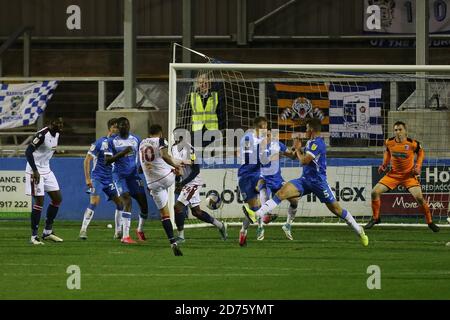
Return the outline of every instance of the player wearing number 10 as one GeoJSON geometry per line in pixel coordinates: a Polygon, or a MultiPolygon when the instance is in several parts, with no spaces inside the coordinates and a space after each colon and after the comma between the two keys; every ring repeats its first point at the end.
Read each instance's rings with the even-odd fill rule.
{"type": "Polygon", "coordinates": [[[262,218],[280,204],[282,200],[306,195],[313,192],[328,208],[332,213],[341,218],[352,228],[359,237],[364,247],[368,245],[369,239],[365,234],[363,228],[357,224],[355,220],[348,210],[342,208],[336,200],[334,195],[327,181],[326,170],[326,146],[322,137],[320,137],[321,127],[321,123],[320,119],[314,118],[307,121],[306,129],[306,136],[308,139],[305,149],[301,147],[301,142],[299,138],[295,139],[294,147],[298,159],[303,166],[303,172],[301,177],[290,181],[282,186],[271,199],[265,202],[256,212],[243,205],[243,210],[248,219],[253,223],[260,217],[262,218]]]}
{"type": "MultiPolygon", "coordinates": [[[[182,256],[182,253],[178,246],[173,233],[173,228],[168,207],[168,188],[175,183],[175,169],[179,170],[183,161],[173,159],[168,153],[168,143],[162,136],[162,127],[159,125],[152,125],[149,130],[150,137],[143,140],[139,146],[139,156],[143,171],[147,184],[149,190],[158,209],[160,210],[161,222],[168,238],[175,256],[182,256]]],[[[190,160],[185,163],[190,165],[190,160]]]]}

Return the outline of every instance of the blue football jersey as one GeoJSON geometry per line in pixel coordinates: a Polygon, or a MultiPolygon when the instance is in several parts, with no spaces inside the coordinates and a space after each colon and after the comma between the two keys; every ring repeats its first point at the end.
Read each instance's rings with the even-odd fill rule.
{"type": "Polygon", "coordinates": [[[311,155],[314,159],[307,165],[303,165],[303,172],[302,176],[309,180],[322,181],[326,181],[326,146],[324,141],[322,137],[317,137],[314,139],[308,140],[305,149],[305,153],[311,155]]]}
{"type": "Polygon", "coordinates": [[[91,171],[91,178],[99,180],[104,183],[108,182],[109,184],[112,180],[112,166],[105,163],[105,155],[113,155],[109,151],[108,141],[108,137],[101,137],[92,144],[88,152],[93,158],[93,167],[91,171]]]}
{"type": "Polygon", "coordinates": [[[279,158],[274,160],[270,161],[270,157],[281,153],[286,151],[287,147],[281,142],[277,141],[272,141],[267,147],[264,151],[265,156],[263,160],[269,161],[265,164],[262,164],[261,171],[261,176],[267,179],[272,179],[276,180],[279,179],[283,180],[281,176],[281,168],[279,158]]]}
{"type": "Polygon", "coordinates": [[[238,170],[238,177],[246,176],[247,175],[260,174],[260,170],[261,166],[259,154],[259,146],[261,139],[257,137],[254,132],[248,132],[240,139],[240,150],[241,164],[238,170]]]}
{"type": "Polygon", "coordinates": [[[132,152],[128,153],[126,156],[119,159],[114,163],[113,172],[114,176],[118,178],[127,177],[134,175],[138,175],[138,168],[139,158],[138,154],[139,150],[140,138],[130,133],[127,138],[123,138],[117,134],[110,137],[108,141],[109,150],[113,156],[125,149],[129,146],[132,148],[132,152]]]}

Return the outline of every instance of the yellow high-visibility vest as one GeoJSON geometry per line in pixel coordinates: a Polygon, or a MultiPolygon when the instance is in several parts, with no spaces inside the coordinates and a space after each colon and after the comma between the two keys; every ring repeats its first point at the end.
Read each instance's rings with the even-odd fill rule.
{"type": "Polygon", "coordinates": [[[192,125],[192,131],[202,130],[204,124],[208,130],[219,130],[217,113],[216,113],[218,102],[218,92],[211,92],[211,96],[207,99],[206,107],[203,106],[202,99],[200,94],[196,92],[191,93],[190,101],[192,109],[192,119],[191,117],[192,125]]]}

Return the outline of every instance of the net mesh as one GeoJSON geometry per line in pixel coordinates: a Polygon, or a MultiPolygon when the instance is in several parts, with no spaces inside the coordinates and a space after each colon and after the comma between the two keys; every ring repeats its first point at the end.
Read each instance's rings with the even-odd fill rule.
{"type": "MultiPolygon", "coordinates": [[[[178,77],[177,86],[176,126],[192,131],[192,113],[191,94],[201,90],[201,81],[207,82],[208,90],[218,92],[217,114],[219,119],[219,129],[224,135],[208,146],[225,147],[220,152],[216,152],[213,158],[204,156],[201,174],[205,184],[201,194],[204,199],[212,189],[218,191],[224,202],[220,209],[211,211],[203,207],[219,219],[230,221],[242,220],[242,201],[237,183],[238,153],[239,145],[236,137],[227,135],[225,130],[250,129],[254,118],[262,114],[269,119],[269,128],[279,130],[280,141],[291,147],[293,134],[304,137],[306,121],[312,117],[321,119],[323,136],[327,145],[327,166],[328,181],[341,205],[346,208],[361,222],[366,222],[371,216],[371,191],[382,176],[376,170],[382,162],[385,140],[394,136],[393,125],[397,120],[407,123],[408,137],[419,141],[425,152],[425,159],[419,179],[424,197],[428,202],[435,221],[439,223],[446,223],[449,214],[450,174],[449,170],[450,154],[448,143],[450,136],[449,86],[450,76],[443,74],[424,74],[301,72],[245,72],[220,70],[197,70],[188,78],[178,77]]],[[[382,195],[381,215],[384,222],[424,223],[424,219],[415,200],[403,186],[382,195]]],[[[307,195],[300,198],[296,221],[331,222],[338,221],[314,195],[307,195]]],[[[288,159],[280,159],[284,181],[300,177],[301,172],[299,162],[288,159]]],[[[280,216],[278,221],[283,223],[289,203],[285,202],[273,211],[280,216]]],[[[190,216],[189,223],[199,223],[190,216]]],[[[205,150],[205,146],[197,146],[197,150],[205,150]]]]}

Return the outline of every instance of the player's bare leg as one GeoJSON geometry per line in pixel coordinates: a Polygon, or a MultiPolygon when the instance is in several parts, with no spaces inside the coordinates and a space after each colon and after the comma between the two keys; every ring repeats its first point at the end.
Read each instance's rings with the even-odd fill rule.
{"type": "Polygon", "coordinates": [[[353,217],[350,212],[345,209],[343,209],[337,201],[335,201],[330,203],[325,203],[328,208],[331,212],[345,221],[349,227],[351,227],[354,231],[360,238],[363,245],[364,246],[368,246],[369,238],[365,235],[364,230],[361,226],[359,226],[353,217]]]}
{"type": "Polygon", "coordinates": [[[120,196],[124,206],[124,210],[122,213],[122,227],[123,233],[121,241],[122,243],[131,244],[135,243],[135,241],[130,237],[129,233],[131,222],[131,204],[132,202],[130,194],[128,192],[121,194],[121,196],[120,196]]]}
{"type": "Polygon", "coordinates": [[[181,256],[183,255],[177,244],[176,240],[173,233],[173,228],[172,223],[170,219],[170,215],[169,210],[167,204],[161,209],[160,210],[161,222],[163,226],[165,232],[170,243],[175,256],[181,256]]]}
{"type": "Polygon", "coordinates": [[[45,243],[41,242],[38,236],[38,232],[40,219],[44,201],[44,196],[34,196],[33,198],[33,202],[32,211],[30,216],[31,226],[32,233],[30,243],[36,245],[41,245],[45,243]]]}
{"type": "Polygon", "coordinates": [[[62,201],[62,196],[60,190],[55,190],[57,191],[53,191],[47,192],[51,199],[51,201],[47,209],[45,225],[45,228],[43,232],[43,237],[42,235],[43,240],[50,240],[56,242],[60,242],[64,241],[53,233],[53,224],[57,214],[60,205],[62,201]]]}
{"type": "Polygon", "coordinates": [[[134,194],[134,198],[138,203],[140,207],[139,221],[137,230],[136,231],[137,236],[140,241],[145,241],[146,237],[143,229],[145,220],[147,220],[148,216],[148,206],[147,199],[145,193],[139,193],[135,195],[134,194]]]}
{"type": "Polygon", "coordinates": [[[413,196],[419,205],[420,206],[420,210],[425,216],[426,222],[431,230],[434,232],[439,232],[439,227],[435,224],[434,224],[432,220],[432,216],[427,202],[424,198],[420,186],[416,186],[408,189],[408,190],[413,196]]]}
{"type": "Polygon", "coordinates": [[[91,195],[90,198],[90,203],[88,207],[85,211],[81,228],[79,235],[79,239],[86,240],[87,238],[87,230],[88,226],[92,220],[95,210],[96,206],[98,206],[100,202],[100,196],[98,195],[91,195]]]}
{"type": "Polygon", "coordinates": [[[377,183],[375,187],[373,189],[371,193],[371,197],[372,215],[371,219],[364,227],[364,229],[371,229],[375,224],[379,224],[381,221],[380,216],[381,198],[381,194],[386,192],[390,190],[388,187],[380,183],[377,183]]]}

